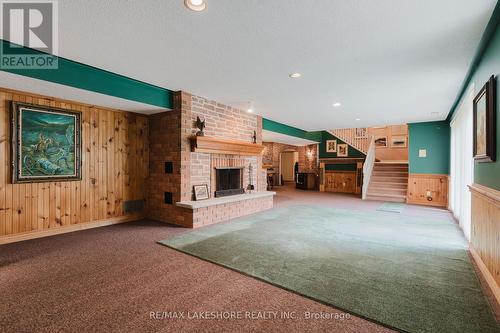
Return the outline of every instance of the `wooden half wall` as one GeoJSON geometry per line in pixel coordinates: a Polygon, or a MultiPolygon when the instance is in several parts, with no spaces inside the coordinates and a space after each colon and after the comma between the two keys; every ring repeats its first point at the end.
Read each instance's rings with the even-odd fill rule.
{"type": "Polygon", "coordinates": [[[410,173],[408,180],[407,203],[441,207],[448,207],[448,190],[449,176],[444,174],[422,174],[410,173]]]}
{"type": "Polygon", "coordinates": [[[142,212],[125,214],[123,202],[146,199],[146,186],[149,169],[148,120],[147,116],[92,106],[75,102],[4,89],[0,89],[0,244],[110,224],[125,222],[142,216],[142,212]],[[80,111],[82,115],[82,181],[11,184],[11,135],[10,110],[12,101],[22,102],[71,110],[80,111]]]}
{"type": "Polygon", "coordinates": [[[478,184],[473,184],[469,186],[471,192],[472,204],[472,223],[470,245],[470,249],[473,256],[500,305],[500,191],[495,190],[478,184]]]}

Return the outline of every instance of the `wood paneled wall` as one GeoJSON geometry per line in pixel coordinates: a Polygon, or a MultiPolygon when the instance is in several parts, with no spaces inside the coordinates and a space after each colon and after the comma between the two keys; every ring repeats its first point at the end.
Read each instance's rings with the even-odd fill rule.
{"type": "Polygon", "coordinates": [[[357,175],[356,171],[325,171],[325,191],[329,192],[348,193],[356,193],[356,181],[357,175]]]}
{"type": "Polygon", "coordinates": [[[146,196],[146,187],[149,167],[148,122],[147,116],[96,107],[78,103],[25,93],[0,89],[0,242],[10,236],[41,233],[50,234],[47,230],[76,229],[75,225],[88,224],[127,217],[123,210],[123,202],[130,200],[144,200],[146,196]],[[11,101],[16,101],[78,111],[82,112],[82,181],[23,184],[11,184],[11,141],[10,107],[11,101]]]}
{"type": "Polygon", "coordinates": [[[478,267],[484,264],[488,272],[483,271],[483,274],[490,285],[500,303],[500,203],[500,192],[490,188],[478,184],[474,184],[470,186],[472,202],[472,213],[471,244],[473,252],[479,256],[482,263],[478,263],[478,267]]]}
{"type": "Polygon", "coordinates": [[[408,125],[392,125],[394,126],[378,127],[373,127],[368,129],[368,131],[371,135],[378,136],[383,136],[387,137],[387,147],[377,147],[375,154],[376,159],[382,161],[395,160],[404,161],[408,160],[408,125]],[[406,147],[402,148],[396,148],[392,147],[392,140],[393,136],[402,136],[406,137],[407,143],[406,147]]]}
{"type": "Polygon", "coordinates": [[[408,183],[407,202],[409,203],[433,206],[444,207],[448,207],[448,175],[436,174],[409,174],[408,183]],[[430,202],[427,198],[427,192],[430,192],[432,199],[430,202]]]}

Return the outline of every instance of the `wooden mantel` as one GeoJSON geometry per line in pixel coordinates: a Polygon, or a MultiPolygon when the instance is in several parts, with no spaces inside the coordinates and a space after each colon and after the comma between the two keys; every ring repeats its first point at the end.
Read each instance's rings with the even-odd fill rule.
{"type": "Polygon", "coordinates": [[[193,152],[211,153],[218,154],[243,155],[248,156],[256,156],[261,155],[264,149],[264,145],[251,143],[240,141],[219,139],[203,136],[196,136],[191,139],[191,148],[193,152]]]}

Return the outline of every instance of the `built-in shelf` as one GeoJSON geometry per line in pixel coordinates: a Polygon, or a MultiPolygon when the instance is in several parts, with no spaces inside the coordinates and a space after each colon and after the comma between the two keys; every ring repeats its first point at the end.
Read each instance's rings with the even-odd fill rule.
{"type": "Polygon", "coordinates": [[[230,140],[226,140],[203,136],[196,136],[192,138],[191,143],[192,151],[195,152],[209,153],[220,154],[241,155],[250,156],[257,156],[262,154],[264,147],[263,145],[259,144],[250,143],[241,141],[230,140]]]}
{"type": "Polygon", "coordinates": [[[237,195],[227,196],[228,197],[211,198],[206,200],[192,201],[177,202],[176,205],[180,207],[191,209],[195,209],[213,206],[242,201],[256,199],[270,196],[274,196],[277,192],[267,191],[255,191],[255,192],[237,195]]]}

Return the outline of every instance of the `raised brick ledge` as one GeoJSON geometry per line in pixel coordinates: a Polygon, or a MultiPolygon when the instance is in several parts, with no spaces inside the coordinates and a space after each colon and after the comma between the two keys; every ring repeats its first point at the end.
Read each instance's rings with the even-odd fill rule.
{"type": "Polygon", "coordinates": [[[230,196],[197,201],[189,201],[177,202],[175,205],[184,208],[191,209],[195,210],[196,209],[208,207],[237,202],[273,196],[276,195],[276,192],[268,191],[261,191],[259,192],[255,192],[248,194],[243,194],[230,196]]]}

